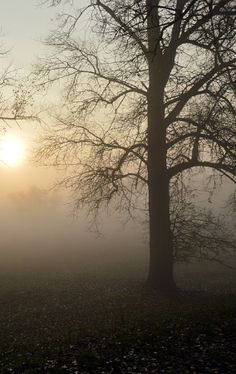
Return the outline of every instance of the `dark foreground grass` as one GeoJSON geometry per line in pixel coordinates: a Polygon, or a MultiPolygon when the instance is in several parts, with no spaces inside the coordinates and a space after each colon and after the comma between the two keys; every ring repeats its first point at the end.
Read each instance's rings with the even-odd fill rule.
{"type": "Polygon", "coordinates": [[[1,303],[0,309],[1,333],[0,373],[89,373],[125,373],[236,373],[235,355],[236,313],[236,297],[234,293],[222,292],[218,293],[208,292],[197,292],[183,293],[173,300],[164,299],[142,286],[142,282],[131,277],[115,278],[94,273],[86,274],[66,273],[60,275],[35,272],[30,274],[6,275],[2,278],[0,291],[1,303]]]}

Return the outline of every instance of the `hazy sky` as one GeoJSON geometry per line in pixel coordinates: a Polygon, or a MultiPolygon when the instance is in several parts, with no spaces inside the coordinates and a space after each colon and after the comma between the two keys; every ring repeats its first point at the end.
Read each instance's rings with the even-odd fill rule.
{"type": "MultiPolygon", "coordinates": [[[[41,41],[48,35],[49,31],[55,28],[56,24],[55,19],[58,11],[62,10],[62,8],[53,8],[42,4],[43,0],[0,0],[0,23],[2,30],[2,42],[9,48],[11,48],[8,59],[17,67],[27,68],[29,71],[32,64],[37,61],[37,56],[44,54],[43,45],[41,41]]],[[[35,184],[39,186],[45,187],[45,184],[51,184],[53,180],[53,176],[51,171],[47,169],[41,169],[29,163],[30,155],[30,150],[32,146],[32,140],[37,132],[37,124],[31,123],[23,124],[22,129],[19,129],[16,124],[12,124],[9,131],[17,134],[17,137],[23,138],[28,155],[26,161],[20,166],[14,169],[7,168],[3,165],[0,165],[0,173],[2,182],[0,185],[0,194],[9,191],[11,192],[18,189],[23,189],[35,184]]],[[[85,0],[80,0],[76,3],[82,6],[85,0]]]]}
{"type": "MultiPolygon", "coordinates": [[[[41,207],[36,204],[34,212],[27,209],[31,202],[32,189],[37,188],[41,191],[51,186],[55,180],[55,174],[51,169],[39,167],[31,162],[31,149],[39,129],[37,123],[29,122],[21,124],[21,129],[13,122],[7,132],[23,140],[26,152],[26,160],[20,165],[13,168],[7,166],[0,162],[0,224],[3,233],[0,239],[0,253],[11,248],[18,247],[19,242],[23,245],[27,240],[31,250],[40,245],[43,237],[44,243],[48,241],[46,248],[58,248],[56,241],[68,248],[68,238],[71,238],[70,247],[84,240],[89,240],[86,231],[86,220],[83,216],[73,223],[68,218],[68,207],[66,213],[64,198],[60,196],[51,206],[51,193],[42,203],[44,209],[43,214],[39,214],[41,207]],[[33,245],[31,239],[33,237],[37,245],[33,245]],[[21,209],[17,208],[17,204],[21,203],[21,209]],[[59,202],[63,204],[62,209],[59,202]]],[[[48,7],[44,5],[39,6],[39,0],[0,0],[0,23],[2,31],[2,42],[7,48],[11,48],[8,59],[16,67],[29,72],[32,64],[37,61],[37,56],[44,54],[44,48],[41,42],[56,25],[55,19],[58,9],[48,7]]],[[[126,247],[128,242],[135,244],[135,248],[142,246],[146,239],[145,225],[136,227],[133,223],[123,227],[112,211],[112,216],[107,218],[102,228],[106,227],[106,238],[116,238],[116,243],[121,243],[123,237],[126,247]]],[[[204,193],[199,199],[206,202],[206,197],[204,193]]],[[[82,6],[84,0],[80,0],[76,3],[82,6]]],[[[58,197],[54,192],[52,197],[58,197]]],[[[0,60],[5,63],[6,59],[0,60]]],[[[110,245],[106,244],[108,249],[110,245]]]]}
{"type": "Polygon", "coordinates": [[[40,0],[0,0],[0,22],[4,43],[11,48],[11,52],[10,57],[16,65],[24,65],[33,62],[33,61],[42,48],[42,44],[40,41],[48,34],[49,30],[53,28],[53,20],[55,16],[55,9],[44,5],[40,5],[40,0]]]}
{"type": "MultiPolygon", "coordinates": [[[[47,36],[49,32],[55,25],[54,21],[56,14],[56,10],[45,5],[40,4],[40,0],[0,0],[0,13],[1,43],[5,49],[10,49],[8,57],[2,60],[2,64],[11,63],[13,67],[22,68],[22,72],[31,70],[31,65],[37,61],[37,56],[43,54],[43,45],[41,41],[47,36]]],[[[10,122],[7,132],[23,140],[26,153],[26,159],[21,165],[14,168],[10,168],[5,165],[0,164],[0,173],[1,177],[0,194],[5,195],[6,193],[24,189],[34,184],[43,187],[52,183],[53,179],[51,171],[34,166],[30,160],[33,141],[38,131],[38,124],[28,122],[21,125],[21,130],[15,123],[10,122]]]]}

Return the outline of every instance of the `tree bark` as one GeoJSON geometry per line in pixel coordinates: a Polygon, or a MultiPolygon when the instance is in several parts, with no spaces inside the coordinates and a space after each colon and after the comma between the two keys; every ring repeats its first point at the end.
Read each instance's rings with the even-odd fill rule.
{"type": "Polygon", "coordinates": [[[150,81],[148,99],[148,178],[149,200],[149,216],[150,238],[150,256],[149,271],[147,285],[152,287],[163,293],[170,293],[175,292],[176,288],[173,275],[173,267],[174,263],[173,254],[173,242],[170,221],[170,207],[169,184],[169,179],[167,171],[166,158],[167,154],[166,139],[166,129],[164,121],[164,85],[161,81],[161,75],[158,74],[159,64],[154,58],[150,64],[150,81]]]}
{"type": "Polygon", "coordinates": [[[163,176],[156,172],[158,165],[153,166],[150,161],[149,182],[149,214],[150,236],[150,247],[149,270],[147,285],[158,290],[159,291],[165,293],[171,293],[175,292],[176,288],[173,275],[173,267],[174,263],[173,258],[173,246],[172,235],[170,227],[169,208],[169,198],[168,183],[164,180],[163,176]],[[157,175],[154,179],[153,175],[154,171],[157,175]]]}

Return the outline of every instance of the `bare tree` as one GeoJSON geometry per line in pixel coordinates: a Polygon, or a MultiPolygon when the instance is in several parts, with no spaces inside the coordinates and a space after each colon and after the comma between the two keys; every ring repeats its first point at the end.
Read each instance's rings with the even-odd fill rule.
{"type": "Polygon", "coordinates": [[[32,97],[33,93],[30,87],[26,87],[28,86],[17,76],[17,71],[12,65],[7,62],[9,52],[0,46],[1,49],[0,54],[0,58],[2,62],[0,69],[0,127],[1,135],[7,130],[12,122],[18,125],[20,121],[31,120],[38,120],[37,115],[33,115],[33,101],[32,97]]]}
{"type": "MultiPolygon", "coordinates": [[[[201,262],[216,262],[227,268],[235,269],[236,240],[235,231],[231,219],[234,212],[230,213],[230,207],[227,205],[217,213],[213,211],[207,206],[199,207],[195,201],[195,191],[192,186],[188,186],[186,183],[182,187],[183,191],[171,191],[171,207],[170,212],[171,224],[171,228],[173,235],[174,258],[176,262],[189,263],[198,261],[201,262]]],[[[210,194],[213,194],[211,189],[210,194]]]]}
{"type": "MultiPolygon", "coordinates": [[[[136,207],[139,202],[139,195],[147,196],[149,216],[150,238],[150,264],[147,284],[161,291],[175,291],[173,275],[174,242],[170,218],[170,190],[181,180],[183,173],[188,179],[195,168],[210,168],[235,181],[236,167],[235,162],[236,158],[235,145],[236,138],[235,119],[235,23],[236,11],[234,0],[94,0],[87,1],[83,9],[77,9],[75,1],[73,14],[66,12],[62,15],[60,27],[48,37],[47,43],[53,50],[53,54],[36,67],[41,86],[51,85],[59,81],[64,84],[64,103],[61,116],[57,116],[57,125],[53,132],[46,135],[39,155],[56,164],[66,166],[69,172],[63,183],[75,192],[77,206],[85,204],[96,210],[116,197],[119,206],[136,207]]],[[[51,2],[52,7],[63,2],[59,0],[51,2]]]]}

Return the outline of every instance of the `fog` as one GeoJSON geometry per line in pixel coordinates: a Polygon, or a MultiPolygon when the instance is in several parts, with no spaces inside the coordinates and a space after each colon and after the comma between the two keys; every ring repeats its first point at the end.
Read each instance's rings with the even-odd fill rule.
{"type": "Polygon", "coordinates": [[[124,261],[132,266],[135,257],[137,263],[144,261],[144,267],[147,260],[147,233],[145,227],[131,221],[125,223],[120,214],[103,214],[99,219],[99,231],[93,226],[85,211],[78,212],[75,217],[72,213],[72,207],[65,193],[41,189],[35,186],[31,186],[27,189],[13,192],[2,198],[1,202],[0,222],[2,230],[0,241],[0,267],[6,271],[20,269],[26,271],[35,271],[35,269],[74,271],[83,272],[93,267],[95,261],[97,269],[110,261],[116,262],[119,267],[119,261],[124,261]]]}
{"type": "MultiPolygon", "coordinates": [[[[95,226],[91,226],[91,222],[85,210],[77,212],[76,216],[72,215],[73,207],[67,194],[61,191],[52,191],[47,188],[42,188],[32,185],[27,188],[9,193],[1,198],[1,204],[0,221],[2,232],[0,239],[0,267],[1,275],[18,275],[24,277],[28,275],[40,278],[43,274],[55,280],[59,277],[72,276],[83,274],[89,275],[93,278],[99,274],[108,279],[135,279],[144,283],[148,267],[148,229],[145,223],[128,220],[126,216],[112,210],[103,212],[98,218],[98,232],[95,226]]],[[[211,263],[201,264],[177,264],[176,269],[177,282],[186,283],[188,289],[194,279],[194,288],[201,288],[205,282],[207,274],[209,284],[214,283],[233,286],[235,278],[234,270],[225,268],[218,264],[211,263]],[[204,280],[201,278],[204,273],[204,280]]],[[[213,203],[209,203],[207,193],[200,193],[199,205],[212,206],[219,213],[225,206],[230,189],[226,190],[219,189],[216,195],[213,199],[213,203]]],[[[228,220],[235,224],[230,215],[228,220]]]]}
{"type": "MultiPolygon", "coordinates": [[[[44,275],[55,280],[59,277],[71,277],[86,273],[92,280],[97,275],[107,279],[135,279],[144,284],[148,272],[149,250],[147,217],[146,213],[140,213],[137,220],[128,219],[126,212],[119,212],[112,207],[102,210],[97,218],[96,225],[91,226],[92,214],[89,218],[85,208],[73,215],[73,200],[71,200],[70,192],[52,188],[53,184],[62,176],[53,169],[40,167],[26,159],[24,163],[16,168],[9,168],[3,165],[1,169],[2,183],[1,181],[0,200],[1,207],[0,214],[1,235],[0,240],[0,272],[2,277],[6,276],[6,281],[19,275],[19,279],[29,276],[40,279],[44,275]]],[[[191,180],[192,189],[196,190],[194,203],[201,208],[212,209],[216,214],[223,213],[227,216],[229,225],[235,226],[235,214],[230,213],[226,203],[233,191],[232,183],[226,181],[215,189],[207,182],[209,176],[208,172],[194,175],[191,180]],[[213,196],[209,191],[214,190],[213,196]]],[[[203,280],[202,275],[209,275],[209,284],[213,280],[224,278],[224,282],[234,284],[235,274],[232,270],[223,268],[218,264],[201,264],[177,264],[175,267],[177,283],[182,287],[186,280],[186,288],[189,288],[189,280],[195,278],[193,288],[201,288],[203,280]]],[[[25,124],[22,129],[11,129],[13,135],[17,135],[30,147],[35,137],[35,126],[29,129],[25,124]]]]}

